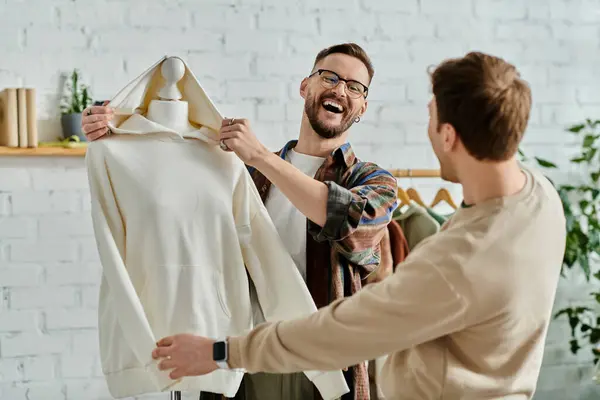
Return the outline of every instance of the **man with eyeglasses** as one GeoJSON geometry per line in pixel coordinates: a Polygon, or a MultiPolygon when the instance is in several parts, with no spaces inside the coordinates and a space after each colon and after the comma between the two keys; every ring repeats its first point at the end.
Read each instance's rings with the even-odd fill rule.
{"type": "MultiPolygon", "coordinates": [[[[318,53],[311,72],[300,84],[300,93],[305,103],[298,139],[286,143],[281,150],[274,153],[261,144],[254,134],[248,120],[238,118],[224,119],[221,131],[221,148],[225,151],[233,151],[247,165],[267,209],[286,247],[300,271],[317,306],[321,308],[338,299],[352,295],[361,289],[365,278],[377,269],[380,259],[380,243],[396,206],[396,180],[391,174],[373,163],[360,161],[355,155],[348,141],[349,130],[367,110],[368,87],[374,75],[374,69],[366,52],[353,42],[330,46],[318,53]]],[[[320,395],[303,373],[288,374],[246,374],[236,399],[272,399],[301,400],[320,399],[320,395]]],[[[342,399],[370,400],[367,362],[361,362],[343,371],[350,390],[342,399]]],[[[94,106],[84,113],[82,128],[89,141],[95,140],[106,134],[111,112],[106,106],[94,106]]],[[[204,392],[200,399],[218,398],[222,397],[204,392]]],[[[257,310],[258,321],[262,319],[261,311],[257,310]]]]}
{"type": "MultiPolygon", "coordinates": [[[[301,82],[300,93],[305,102],[299,138],[288,143],[277,153],[271,154],[258,142],[245,119],[229,126],[229,121],[224,121],[221,133],[224,144],[233,150],[248,165],[259,192],[286,246],[304,278],[316,304],[320,308],[336,300],[353,294],[361,289],[364,278],[378,267],[380,254],[379,245],[396,204],[396,180],[391,174],[372,163],[362,162],[357,159],[348,140],[349,129],[367,110],[368,87],[375,72],[365,51],[356,44],[341,44],[322,50],[317,56],[311,74],[301,82]]],[[[303,374],[283,375],[277,378],[266,374],[247,375],[244,383],[249,386],[259,382],[260,388],[277,387],[298,388],[267,397],[267,392],[255,391],[257,399],[303,399],[320,398],[303,374]],[[272,379],[281,379],[284,384],[278,384],[272,379]]],[[[370,399],[367,366],[363,361],[344,372],[351,391],[343,399],[370,399]]]]}

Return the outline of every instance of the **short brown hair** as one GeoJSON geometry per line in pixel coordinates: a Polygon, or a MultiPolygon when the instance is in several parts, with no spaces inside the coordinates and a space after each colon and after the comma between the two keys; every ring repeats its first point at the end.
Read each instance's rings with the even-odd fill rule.
{"type": "Polygon", "coordinates": [[[357,44],[353,43],[343,43],[331,46],[322,50],[317,54],[313,67],[319,62],[329,55],[339,53],[348,55],[356,58],[360,60],[366,67],[368,71],[369,77],[369,84],[374,76],[374,69],[371,61],[364,49],[357,44]]]}
{"type": "Polygon", "coordinates": [[[503,161],[508,159],[516,153],[525,131],[528,122],[531,106],[531,90],[513,65],[500,58],[478,52],[470,52],[465,57],[446,60],[431,73],[432,88],[436,102],[439,124],[447,123],[452,125],[469,153],[478,160],[503,161]]]}

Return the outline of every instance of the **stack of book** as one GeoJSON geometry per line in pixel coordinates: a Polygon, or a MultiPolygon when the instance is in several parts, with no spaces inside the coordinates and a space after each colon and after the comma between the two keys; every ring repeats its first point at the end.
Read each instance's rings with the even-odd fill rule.
{"type": "Polygon", "coordinates": [[[38,147],[37,114],[36,103],[36,93],[35,88],[5,88],[0,93],[0,146],[9,147],[31,148],[38,147]]]}

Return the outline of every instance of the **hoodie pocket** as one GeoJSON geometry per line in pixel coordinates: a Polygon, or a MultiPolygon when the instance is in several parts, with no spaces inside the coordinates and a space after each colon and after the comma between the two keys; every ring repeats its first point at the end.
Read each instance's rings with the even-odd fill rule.
{"type": "Polygon", "coordinates": [[[213,275],[213,279],[215,286],[217,294],[222,310],[229,319],[231,314],[227,299],[225,295],[225,287],[224,283],[223,276],[220,270],[217,270],[213,275]]]}
{"type": "Polygon", "coordinates": [[[196,265],[161,265],[156,268],[156,272],[146,286],[145,296],[148,304],[149,317],[153,326],[162,327],[170,331],[191,331],[210,332],[214,328],[223,328],[228,325],[231,314],[224,288],[223,276],[219,268],[196,265]]]}

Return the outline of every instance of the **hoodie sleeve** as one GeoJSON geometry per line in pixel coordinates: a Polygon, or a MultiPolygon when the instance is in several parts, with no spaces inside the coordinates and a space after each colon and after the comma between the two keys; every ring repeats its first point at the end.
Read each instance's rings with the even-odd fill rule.
{"type": "Polygon", "coordinates": [[[120,326],[128,344],[140,362],[144,364],[147,370],[154,381],[158,390],[162,390],[177,382],[169,378],[168,371],[160,371],[157,367],[158,361],[153,359],[151,355],[152,351],[155,347],[156,340],[148,322],[143,308],[131,281],[124,261],[126,228],[120,212],[103,152],[104,147],[99,142],[90,145],[86,154],[86,164],[91,197],[91,210],[94,233],[105,280],[107,284],[109,300],[116,305],[112,308],[117,314],[120,326]]]}
{"type": "MultiPolygon", "coordinates": [[[[246,267],[256,289],[259,303],[266,321],[275,321],[292,319],[309,315],[317,310],[314,302],[295,264],[285,248],[272,222],[248,173],[244,170],[237,185],[234,195],[235,208],[234,212],[238,228],[238,233],[246,267]]],[[[317,388],[325,400],[338,398],[350,391],[341,370],[334,371],[304,371],[305,375],[317,388]]]]}

